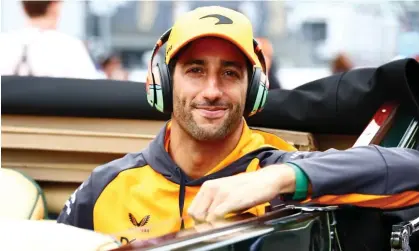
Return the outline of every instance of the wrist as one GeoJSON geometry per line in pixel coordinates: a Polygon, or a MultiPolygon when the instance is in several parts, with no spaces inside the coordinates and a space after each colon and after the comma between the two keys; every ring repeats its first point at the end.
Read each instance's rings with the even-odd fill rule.
{"type": "Polygon", "coordinates": [[[309,186],[309,181],[307,176],[303,170],[297,165],[293,163],[285,163],[288,165],[292,167],[295,173],[295,190],[293,194],[291,199],[296,201],[305,199],[307,197],[309,186]]]}
{"type": "Polygon", "coordinates": [[[285,164],[281,164],[279,165],[273,165],[265,168],[263,169],[267,169],[269,172],[269,176],[273,178],[274,182],[274,186],[278,194],[278,195],[283,194],[285,194],[294,193],[296,188],[296,174],[294,170],[290,165],[285,164]]]}

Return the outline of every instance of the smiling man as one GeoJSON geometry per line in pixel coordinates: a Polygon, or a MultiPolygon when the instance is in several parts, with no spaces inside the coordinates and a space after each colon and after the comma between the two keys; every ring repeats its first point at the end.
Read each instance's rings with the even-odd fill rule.
{"type": "Polygon", "coordinates": [[[244,122],[242,118],[247,91],[248,76],[246,59],[242,52],[232,43],[222,39],[212,38],[202,38],[190,44],[180,55],[174,68],[173,81],[180,84],[173,87],[173,118],[171,124],[171,134],[169,148],[169,152],[177,164],[182,167],[183,171],[193,178],[198,178],[203,176],[224,159],[235,147],[240,139],[244,122]]]}
{"type": "Polygon", "coordinates": [[[419,170],[419,151],[404,149],[388,149],[376,146],[362,147],[342,151],[332,150],[325,152],[296,152],[295,148],[276,136],[248,128],[245,118],[261,110],[265,101],[269,84],[265,76],[266,72],[263,54],[253,38],[252,26],[245,16],[235,11],[220,7],[204,7],[192,11],[179,18],[171,30],[163,35],[154,48],[147,82],[148,102],[159,111],[171,113],[173,117],[144,151],[129,154],[95,169],[91,175],[70,198],[59,217],[58,222],[106,233],[117,233],[123,241],[157,236],[193,226],[195,220],[211,220],[239,211],[246,211],[255,215],[264,214],[266,203],[279,196],[284,200],[290,199],[323,204],[348,204],[382,208],[395,208],[419,204],[418,182],[419,170]],[[153,56],[167,42],[165,62],[154,64],[153,56]],[[133,227],[140,227],[140,231],[130,236],[125,231],[133,227]]]}

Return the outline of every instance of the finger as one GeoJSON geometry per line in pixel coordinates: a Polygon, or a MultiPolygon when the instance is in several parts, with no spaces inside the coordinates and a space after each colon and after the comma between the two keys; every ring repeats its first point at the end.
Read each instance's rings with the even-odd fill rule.
{"type": "Polygon", "coordinates": [[[228,192],[222,191],[218,191],[217,193],[213,195],[213,199],[211,203],[211,204],[207,210],[206,215],[207,216],[211,214],[215,211],[217,207],[225,201],[228,196],[228,192]]]}
{"type": "Polygon", "coordinates": [[[201,223],[194,226],[194,229],[199,233],[207,231],[212,229],[213,228],[211,224],[209,223],[204,222],[206,223],[201,223]]]}
{"type": "Polygon", "coordinates": [[[205,188],[203,187],[201,187],[198,192],[193,199],[188,209],[188,215],[190,211],[191,212],[195,212],[197,208],[198,208],[201,203],[202,197],[203,197],[205,192],[205,188]]]}
{"type": "Polygon", "coordinates": [[[207,214],[206,221],[209,222],[215,221],[225,217],[229,212],[233,211],[232,208],[231,202],[225,201],[224,201],[218,205],[215,209],[207,214]]]}
{"type": "Polygon", "coordinates": [[[237,214],[242,213],[247,210],[253,206],[256,206],[256,203],[253,201],[247,201],[244,196],[243,194],[238,194],[237,193],[236,198],[232,199],[231,196],[222,201],[216,208],[207,214],[206,222],[207,221],[214,221],[218,219],[225,218],[227,214],[237,214]],[[243,199],[238,199],[241,198],[243,199]]]}
{"type": "Polygon", "coordinates": [[[191,205],[188,210],[188,215],[192,217],[195,221],[201,222],[205,221],[205,219],[207,215],[207,211],[211,204],[213,199],[212,192],[211,190],[203,186],[200,190],[197,195],[192,202],[191,205]]]}

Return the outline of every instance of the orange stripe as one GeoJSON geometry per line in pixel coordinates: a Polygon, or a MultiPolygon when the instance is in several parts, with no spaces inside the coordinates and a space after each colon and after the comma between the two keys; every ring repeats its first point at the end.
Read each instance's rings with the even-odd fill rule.
{"type": "Polygon", "coordinates": [[[171,130],[171,122],[170,120],[167,124],[165,136],[164,140],[165,150],[169,153],[170,136],[171,130]]]}
{"type": "Polygon", "coordinates": [[[158,40],[157,42],[157,46],[160,47],[161,47],[162,43],[162,40],[158,40]]]}
{"type": "Polygon", "coordinates": [[[259,169],[259,160],[260,159],[256,158],[252,160],[248,166],[246,170],[246,174],[248,172],[253,172],[259,169]]]}
{"type": "Polygon", "coordinates": [[[406,191],[400,194],[392,195],[376,195],[354,194],[340,195],[342,196],[332,195],[327,195],[314,199],[309,198],[301,203],[308,203],[308,202],[321,204],[334,205],[343,205],[347,204],[352,205],[363,207],[368,207],[384,209],[394,209],[416,205],[419,205],[419,191],[406,191]]]}

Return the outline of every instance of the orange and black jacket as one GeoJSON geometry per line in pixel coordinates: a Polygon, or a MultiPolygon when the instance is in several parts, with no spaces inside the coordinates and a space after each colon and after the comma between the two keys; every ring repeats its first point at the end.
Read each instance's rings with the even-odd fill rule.
{"type": "MultiPolygon", "coordinates": [[[[375,146],[358,147],[342,151],[330,150],[323,152],[300,152],[280,138],[272,134],[250,129],[245,123],[241,138],[235,149],[220,163],[203,177],[195,180],[188,177],[172,159],[166,150],[170,126],[170,121],[147,148],[140,152],[127,154],[123,157],[96,168],[89,177],[73,194],[67,202],[58,218],[58,222],[103,233],[116,235],[134,227],[141,227],[141,233],[145,238],[158,236],[192,226],[193,222],[186,217],[187,208],[203,183],[208,180],[256,170],[272,164],[288,163],[300,167],[310,182],[310,193],[300,202],[330,205],[349,205],[387,209],[403,208],[419,204],[419,151],[410,149],[386,148],[375,146]],[[183,216],[185,221],[179,220],[183,216]]],[[[263,214],[266,205],[259,205],[248,211],[255,215],[263,214]]],[[[119,234],[121,242],[134,240],[133,236],[119,234]]]]}

